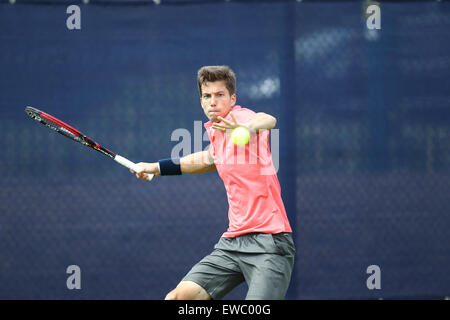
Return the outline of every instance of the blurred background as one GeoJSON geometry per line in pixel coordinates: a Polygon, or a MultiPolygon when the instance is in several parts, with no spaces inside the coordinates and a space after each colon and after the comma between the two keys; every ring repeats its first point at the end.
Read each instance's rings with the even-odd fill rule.
{"type": "MultiPolygon", "coordinates": [[[[286,209],[294,231],[297,255],[287,299],[444,299],[450,295],[450,3],[445,1],[392,1],[380,3],[381,29],[369,30],[366,23],[366,1],[265,1],[139,0],[42,1],[0,0],[0,299],[162,299],[201,258],[210,253],[227,226],[227,201],[224,186],[217,173],[158,178],[149,183],[138,180],[117,163],[40,125],[25,114],[24,109],[29,104],[64,120],[110,149],[136,162],[167,158],[178,141],[171,141],[171,132],[182,127],[194,135],[194,121],[207,121],[200,106],[196,80],[197,70],[204,65],[229,65],[237,75],[237,104],[276,116],[279,133],[279,178],[286,209]],[[66,285],[68,265],[78,265],[81,270],[81,290],[69,290],[66,285]],[[366,284],[369,265],[378,265],[381,271],[381,289],[369,290],[366,284]],[[81,9],[80,30],[67,28],[68,6],[75,4],[81,9]]],[[[244,299],[247,287],[244,283],[224,298],[244,299]]]]}

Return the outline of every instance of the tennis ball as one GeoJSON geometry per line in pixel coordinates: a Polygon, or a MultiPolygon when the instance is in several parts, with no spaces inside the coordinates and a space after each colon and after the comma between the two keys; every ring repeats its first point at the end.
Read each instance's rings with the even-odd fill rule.
{"type": "Polygon", "coordinates": [[[248,144],[250,136],[250,134],[249,130],[244,127],[237,127],[232,131],[231,138],[234,144],[240,146],[248,144]]]}

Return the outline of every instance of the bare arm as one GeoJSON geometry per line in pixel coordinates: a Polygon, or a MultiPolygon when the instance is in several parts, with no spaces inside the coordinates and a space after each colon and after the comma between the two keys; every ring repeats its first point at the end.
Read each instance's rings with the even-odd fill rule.
{"type": "Polygon", "coordinates": [[[233,129],[240,126],[246,127],[250,132],[255,132],[260,130],[264,130],[268,129],[269,130],[275,127],[277,122],[276,118],[268,114],[261,112],[254,115],[250,120],[245,123],[239,123],[231,112],[231,116],[234,121],[229,121],[221,117],[217,117],[222,121],[219,123],[213,123],[213,128],[224,132],[224,131],[228,130],[233,129]]]}
{"type": "Polygon", "coordinates": [[[208,151],[204,151],[198,152],[185,156],[180,159],[181,170],[183,174],[187,173],[188,174],[197,174],[204,173],[216,170],[216,167],[208,151]]]}
{"type": "Polygon", "coordinates": [[[243,125],[247,127],[249,131],[254,132],[259,130],[268,129],[273,129],[276,125],[277,121],[276,118],[268,114],[261,112],[260,113],[256,113],[254,117],[245,123],[243,125]]]}
{"type": "MultiPolygon", "coordinates": [[[[188,155],[184,157],[180,158],[181,172],[184,174],[197,174],[204,173],[212,171],[216,169],[215,165],[208,151],[207,150],[188,155]]],[[[141,162],[137,164],[141,169],[137,172],[130,170],[131,172],[136,174],[136,177],[147,181],[148,179],[146,173],[153,174],[155,177],[160,175],[159,167],[158,162],[151,163],[141,162]]]]}

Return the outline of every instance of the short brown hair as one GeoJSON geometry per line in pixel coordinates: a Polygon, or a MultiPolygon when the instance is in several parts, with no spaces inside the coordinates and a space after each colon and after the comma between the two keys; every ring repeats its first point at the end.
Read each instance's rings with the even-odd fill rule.
{"type": "Polygon", "coordinates": [[[236,94],[236,80],[235,73],[227,66],[204,66],[198,70],[198,77],[197,77],[200,96],[202,96],[202,91],[201,86],[207,82],[224,81],[228,90],[230,95],[236,94]]]}

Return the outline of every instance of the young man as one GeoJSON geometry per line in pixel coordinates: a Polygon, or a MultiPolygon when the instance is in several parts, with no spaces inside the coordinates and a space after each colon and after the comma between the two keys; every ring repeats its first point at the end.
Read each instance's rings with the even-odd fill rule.
{"type": "Polygon", "coordinates": [[[211,141],[209,150],[196,153],[180,158],[179,162],[172,159],[164,159],[154,163],[139,163],[140,171],[135,173],[138,178],[147,180],[145,173],[151,173],[157,176],[189,173],[196,174],[217,170],[225,185],[229,206],[229,227],[215,246],[213,252],[198,263],[191,269],[174,290],[167,294],[166,299],[188,300],[193,299],[219,299],[245,280],[249,288],[246,299],[283,299],[289,286],[294,260],[295,249],[291,235],[292,231],[285,210],[281,196],[281,190],[272,161],[269,144],[269,130],[275,127],[276,119],[268,114],[254,112],[236,105],[236,81],[234,72],[226,66],[205,66],[198,71],[198,84],[201,106],[209,121],[204,125],[211,141]],[[240,126],[246,128],[251,132],[249,144],[236,146],[230,138],[231,130],[240,126]]]}

